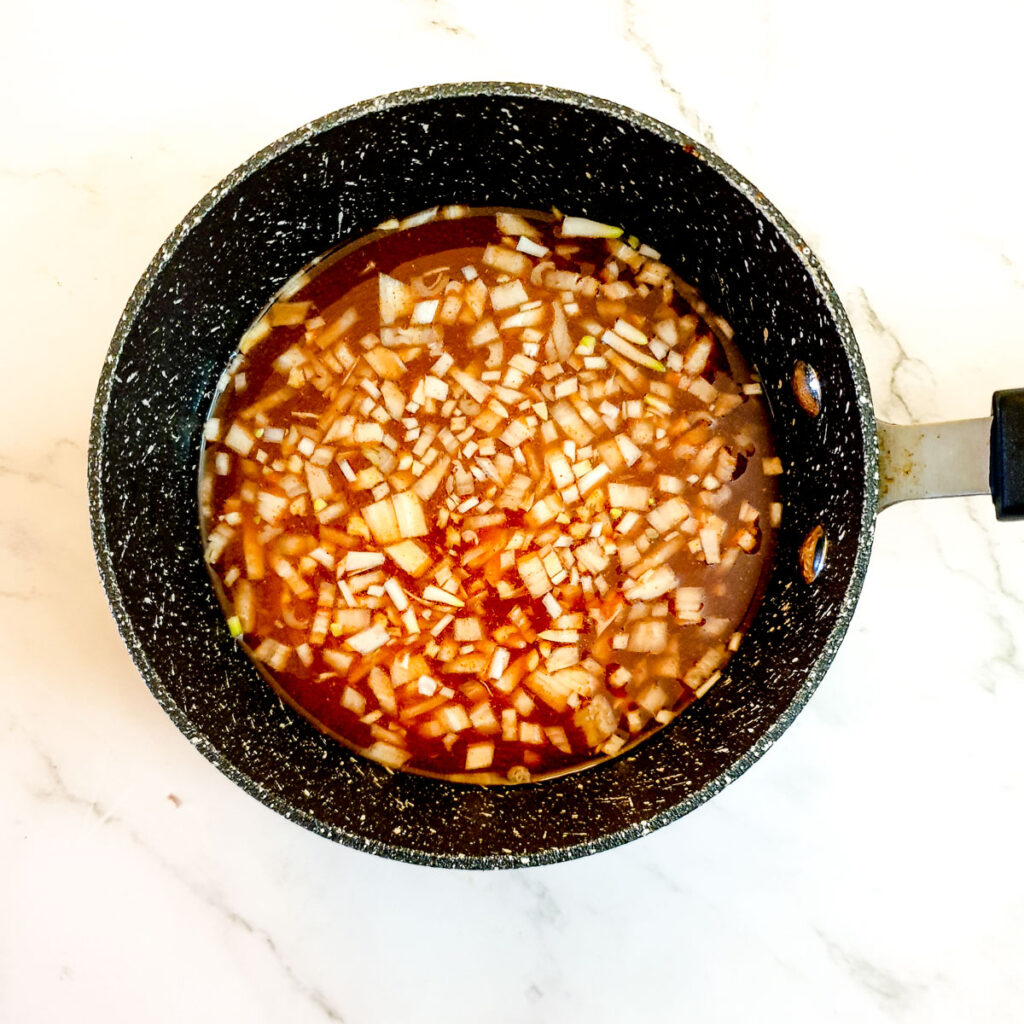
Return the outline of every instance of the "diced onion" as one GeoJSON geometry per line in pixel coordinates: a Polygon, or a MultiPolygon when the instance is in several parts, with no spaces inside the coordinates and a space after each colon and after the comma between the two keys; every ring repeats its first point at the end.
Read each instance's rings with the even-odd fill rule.
{"type": "Polygon", "coordinates": [[[550,251],[548,248],[534,241],[525,235],[522,235],[519,239],[516,246],[517,250],[532,256],[539,258],[546,256],[550,251]]]}
{"type": "Polygon", "coordinates": [[[407,315],[411,312],[414,302],[414,296],[411,288],[407,285],[386,274],[378,275],[380,317],[383,324],[392,324],[399,318],[407,315]]]}
{"type": "Polygon", "coordinates": [[[612,239],[617,238],[623,234],[622,228],[583,218],[582,217],[564,217],[561,223],[561,233],[563,237],[576,237],[605,238],[612,239]]]}
{"type": "MultiPolygon", "coordinates": [[[[756,377],[730,379],[732,330],[649,248],[611,224],[555,213],[552,224],[500,210],[488,227],[494,240],[467,259],[449,253],[404,263],[372,250],[358,277],[372,293],[328,298],[310,270],[299,273],[242,341],[243,350],[270,336],[263,364],[237,354],[218,385],[231,401],[217,407],[204,428],[208,457],[200,492],[207,560],[223,583],[230,635],[249,639],[256,659],[320,692],[328,729],[340,715],[348,742],[389,768],[432,769],[424,750],[459,781],[526,781],[553,768],[619,752],[715,684],[743,636],[727,607],[746,600],[742,575],[730,567],[769,548],[762,531],[779,524],[781,504],[768,502],[783,467],[751,420],[762,387],[756,377]]],[[[426,210],[386,226],[401,229],[471,214],[467,207],[426,210]]]]}
{"type": "Polygon", "coordinates": [[[423,598],[427,601],[445,604],[453,607],[460,608],[464,606],[465,602],[455,595],[448,592],[434,585],[428,585],[423,592],[423,598]]]}
{"type": "Polygon", "coordinates": [[[415,324],[429,324],[433,321],[440,303],[438,299],[431,299],[416,303],[412,311],[411,322],[415,324]]]}
{"type": "Polygon", "coordinates": [[[232,424],[222,442],[240,455],[245,456],[249,455],[255,443],[255,438],[237,421],[232,424]]]}
{"type": "Polygon", "coordinates": [[[385,627],[375,626],[348,637],[347,642],[350,647],[358,653],[363,655],[371,653],[386,644],[391,637],[385,627]]]}

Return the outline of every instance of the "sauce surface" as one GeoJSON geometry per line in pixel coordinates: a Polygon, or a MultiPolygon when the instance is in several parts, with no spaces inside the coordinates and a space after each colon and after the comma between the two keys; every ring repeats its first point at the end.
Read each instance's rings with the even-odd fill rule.
{"type": "Polygon", "coordinates": [[[326,257],[296,278],[248,332],[224,377],[207,428],[200,483],[206,557],[231,626],[280,694],[323,729],[389,767],[484,783],[519,782],[583,766],[620,752],[666,723],[717,681],[757,603],[780,512],[768,417],[758,383],[731,341],[731,331],[650,249],[615,238],[578,237],[604,227],[569,217],[454,209],[423,223],[378,233],[326,257]]]}

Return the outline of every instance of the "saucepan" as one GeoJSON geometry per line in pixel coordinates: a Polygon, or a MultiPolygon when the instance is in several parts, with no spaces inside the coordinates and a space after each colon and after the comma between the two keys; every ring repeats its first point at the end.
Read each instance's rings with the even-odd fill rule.
{"type": "Polygon", "coordinates": [[[270,808],[328,838],[380,855],[437,866],[491,868],[537,864],[579,857],[634,839],[695,809],[753,764],[779,738],[818,686],[844,635],[864,580],[878,509],[907,497],[988,491],[991,474],[998,516],[1024,514],[1021,398],[1015,392],[996,395],[993,418],[929,427],[899,427],[875,422],[865,370],[846,313],[813,253],[770,202],[733,168],[681,133],[638,112],[589,96],[533,85],[478,83],[423,88],[364,102],[309,124],[253,156],[202,199],[168,238],[137,285],[116,330],[99,382],[91,433],[89,479],[92,530],[100,572],[120,631],[144,680],[180,730],[218,769],[270,808]],[[197,476],[203,424],[217,381],[249,323],[289,276],[327,249],[371,231],[379,222],[441,203],[561,210],[623,226],[648,242],[732,324],[739,344],[761,375],[783,463],[783,520],[763,603],[722,681],[674,723],[623,755],[576,774],[516,787],[476,787],[391,771],[350,752],[282,703],[231,638],[204,566],[198,525],[197,476]]]}

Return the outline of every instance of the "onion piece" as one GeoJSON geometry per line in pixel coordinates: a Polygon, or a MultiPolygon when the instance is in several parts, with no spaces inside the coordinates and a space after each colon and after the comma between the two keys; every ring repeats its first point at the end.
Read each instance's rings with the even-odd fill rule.
{"type": "Polygon", "coordinates": [[[607,487],[610,507],[622,509],[631,509],[645,512],[649,506],[651,495],[651,487],[612,482],[607,487]]]}
{"type": "Polygon", "coordinates": [[[345,572],[363,572],[369,569],[374,569],[384,564],[384,556],[378,551],[349,551],[345,558],[345,572]]]}
{"type": "Polygon", "coordinates": [[[437,637],[441,635],[446,627],[454,620],[454,615],[450,614],[445,614],[432,628],[430,632],[432,636],[437,637]]]}
{"type": "Polygon", "coordinates": [[[431,563],[430,555],[420,543],[414,540],[404,540],[396,544],[388,545],[385,549],[386,553],[396,564],[401,569],[416,578],[424,573],[431,563]]]}
{"type": "Polygon", "coordinates": [[[538,745],[544,743],[546,738],[542,728],[539,724],[526,721],[520,721],[518,739],[520,743],[538,745]]]}
{"type": "Polygon", "coordinates": [[[560,646],[555,648],[546,660],[545,668],[549,672],[554,672],[577,665],[580,660],[580,648],[576,645],[570,646],[560,646]]]}
{"type": "Polygon", "coordinates": [[[557,402],[550,410],[551,416],[568,439],[579,445],[589,444],[594,438],[594,433],[581,417],[575,408],[564,399],[557,402]]]}
{"type": "Polygon", "coordinates": [[[674,496],[650,511],[647,517],[649,523],[659,534],[664,535],[674,528],[679,527],[690,515],[689,507],[680,497],[674,496]]]}
{"type": "Polygon", "coordinates": [[[557,494],[551,493],[532,505],[525,515],[526,523],[535,528],[539,528],[555,520],[562,511],[564,507],[563,503],[557,494]]]}
{"type": "Polygon", "coordinates": [[[544,321],[546,314],[544,309],[539,308],[521,310],[502,320],[499,326],[501,331],[516,330],[538,326],[544,321]]]}
{"type": "Polygon", "coordinates": [[[409,606],[408,600],[398,581],[393,576],[385,580],[383,586],[384,590],[388,595],[399,612],[404,612],[409,606]]]}
{"type": "Polygon", "coordinates": [[[526,255],[498,245],[489,244],[485,249],[482,260],[485,265],[516,278],[526,277],[532,266],[526,255]]]}
{"type": "Polygon", "coordinates": [[[395,509],[391,499],[386,497],[367,506],[362,509],[362,517],[377,543],[383,546],[391,545],[403,539],[395,509]]]}
{"type": "Polygon", "coordinates": [[[360,750],[363,755],[388,767],[399,769],[413,756],[409,751],[387,742],[378,741],[360,750]]]}
{"type": "Polygon", "coordinates": [[[611,475],[611,469],[607,465],[603,464],[586,471],[579,479],[578,486],[581,497],[585,498],[608,477],[611,475]]]}
{"type": "Polygon", "coordinates": [[[612,330],[605,330],[601,336],[601,341],[628,359],[646,368],[660,372],[665,372],[666,366],[649,354],[642,351],[629,342],[622,338],[612,330]]]}
{"type": "Polygon", "coordinates": [[[370,627],[371,621],[371,614],[368,608],[348,608],[336,608],[330,628],[331,634],[336,637],[360,632],[370,627]]]}
{"type": "Polygon", "coordinates": [[[574,695],[579,696],[588,696],[594,691],[595,679],[584,666],[574,666],[554,672],[547,672],[539,669],[529,674],[523,681],[524,685],[556,712],[562,713],[568,708],[570,698],[574,695]]]}
{"type": "Polygon", "coordinates": [[[519,574],[531,597],[540,598],[552,588],[552,583],[539,556],[535,554],[531,554],[518,560],[516,564],[519,574]]]}
{"type": "Polygon", "coordinates": [[[509,651],[506,648],[498,647],[494,650],[488,671],[488,677],[493,680],[500,679],[508,667],[511,656],[509,651]]]}
{"type": "Polygon", "coordinates": [[[387,644],[390,639],[390,634],[384,626],[372,626],[367,629],[348,637],[346,642],[353,650],[362,655],[369,654],[387,644]]]}
{"type": "Polygon", "coordinates": [[[364,357],[368,363],[378,375],[388,380],[397,381],[408,371],[404,362],[395,352],[382,346],[377,346],[364,353],[364,357]]]}
{"type": "Polygon", "coordinates": [[[392,495],[391,501],[397,521],[398,530],[401,538],[405,539],[423,536],[429,532],[422,504],[416,492],[412,489],[392,495]]]}
{"type": "Polygon", "coordinates": [[[378,423],[357,423],[355,427],[354,438],[357,444],[367,444],[380,443],[384,437],[384,432],[382,426],[378,423]]]}
{"type": "Polygon", "coordinates": [[[482,403],[489,397],[491,389],[485,384],[464,371],[453,368],[450,372],[450,376],[465,390],[474,401],[482,403]]]}
{"type": "Polygon", "coordinates": [[[439,207],[435,206],[405,217],[399,222],[397,226],[400,230],[405,230],[411,228],[416,227],[434,220],[438,216],[439,207]]]}
{"type": "Polygon", "coordinates": [[[286,514],[290,502],[287,497],[261,490],[258,494],[257,499],[256,511],[260,518],[269,523],[276,523],[286,514]]]}
{"type": "Polygon", "coordinates": [[[623,594],[627,600],[631,602],[650,601],[662,596],[677,587],[678,580],[676,573],[669,566],[661,565],[646,572],[637,580],[629,580],[623,586],[623,594]]]}
{"type": "MultiPolygon", "coordinates": [[[[367,679],[368,686],[376,698],[382,710],[386,713],[392,715],[397,714],[397,704],[394,689],[388,674],[375,665],[371,670],[367,679]]],[[[356,637],[349,638],[349,644],[354,644],[356,637]]]]}
{"type": "Polygon", "coordinates": [[[602,573],[609,563],[609,558],[595,540],[591,540],[574,549],[573,554],[576,560],[586,571],[596,574],[602,573]]]}
{"type": "Polygon", "coordinates": [[[479,620],[474,617],[461,617],[455,619],[454,628],[454,635],[457,642],[462,643],[471,643],[481,640],[482,632],[479,620]]]}
{"type": "Polygon", "coordinates": [[[488,291],[492,308],[497,311],[519,306],[529,301],[529,297],[524,288],[521,280],[516,279],[507,283],[494,286],[488,291]]]}
{"type": "Polygon", "coordinates": [[[331,650],[325,650],[321,652],[323,660],[333,669],[342,676],[346,675],[352,666],[355,656],[350,652],[331,650]]]}
{"type": "Polygon", "coordinates": [[[424,600],[435,603],[440,603],[459,608],[464,607],[465,602],[455,595],[446,591],[439,587],[434,585],[428,585],[424,590],[422,595],[424,600]]]}
{"type": "Polygon", "coordinates": [[[520,236],[516,246],[517,250],[531,256],[542,258],[548,255],[550,251],[548,248],[534,241],[524,234],[520,236]]]}
{"type": "Polygon", "coordinates": [[[327,502],[334,497],[334,489],[329,476],[325,469],[310,462],[306,462],[304,469],[310,496],[313,500],[321,502],[321,509],[326,508],[327,502]]]}
{"type": "Polygon", "coordinates": [[[302,302],[292,302],[278,301],[273,304],[268,311],[266,317],[267,322],[271,327],[284,326],[291,326],[301,324],[306,319],[312,303],[308,301],[302,302]]]}
{"type": "Polygon", "coordinates": [[[440,303],[438,299],[430,299],[418,302],[414,305],[411,316],[410,322],[414,324],[429,324],[433,322],[440,303]]]}
{"type": "Polygon", "coordinates": [[[546,640],[552,643],[561,644],[575,644],[579,642],[579,632],[576,630],[562,630],[552,629],[543,631],[538,634],[539,639],[546,640]]]}
{"type": "Polygon", "coordinates": [[[699,531],[700,542],[706,561],[710,564],[717,564],[721,559],[719,543],[719,539],[717,531],[711,528],[704,528],[699,531]]]}
{"type": "Polygon", "coordinates": [[[283,671],[287,666],[292,648],[272,638],[268,637],[263,639],[253,652],[253,656],[263,662],[276,671],[283,671]]]}
{"type": "Polygon", "coordinates": [[[431,498],[447,472],[451,459],[447,456],[442,456],[431,466],[430,470],[423,474],[413,486],[413,491],[421,500],[426,501],[431,498]]]}
{"type": "Polygon", "coordinates": [[[441,401],[447,399],[449,392],[449,385],[444,381],[432,375],[427,375],[424,379],[423,384],[424,394],[426,398],[441,401]]]}
{"type": "Polygon", "coordinates": [[[539,230],[535,225],[518,214],[503,211],[496,214],[496,222],[498,230],[501,234],[508,236],[526,236],[530,238],[535,238],[539,236],[539,230]]]}
{"type": "Polygon", "coordinates": [[[411,288],[404,283],[386,274],[378,274],[379,310],[382,324],[389,325],[393,324],[400,318],[407,316],[412,310],[415,303],[415,296],[411,288]]]}
{"type": "Polygon", "coordinates": [[[249,455],[255,443],[255,439],[243,425],[236,421],[230,427],[223,441],[225,445],[244,457],[249,455]]]}
{"type": "Polygon", "coordinates": [[[487,742],[467,744],[465,767],[467,771],[488,767],[492,764],[495,748],[493,743],[487,742]]]}
{"type": "Polygon", "coordinates": [[[644,333],[622,318],[618,318],[615,323],[613,329],[616,334],[631,343],[638,346],[649,345],[650,340],[644,333]]]}
{"type": "Polygon", "coordinates": [[[610,225],[585,218],[569,216],[564,218],[561,223],[560,230],[562,237],[574,237],[605,238],[612,239],[620,237],[623,233],[623,228],[610,225]]]}
{"type": "Polygon", "coordinates": [[[680,532],[673,532],[663,540],[652,545],[636,563],[628,567],[628,573],[634,579],[638,579],[650,570],[654,569],[673,558],[688,545],[688,537],[680,532]]]}
{"type": "Polygon", "coordinates": [[[286,558],[276,558],[273,562],[272,566],[276,574],[281,577],[289,588],[295,595],[303,600],[312,598],[313,592],[307,581],[300,575],[286,558]]]}
{"type": "Polygon", "coordinates": [[[341,702],[342,706],[356,714],[361,716],[365,713],[366,702],[365,698],[358,690],[351,686],[346,686],[342,693],[341,702]]]}
{"type": "Polygon", "coordinates": [[[478,651],[473,651],[468,653],[461,654],[444,664],[443,672],[447,674],[458,674],[479,676],[484,670],[487,665],[487,655],[478,651]]]}
{"type": "Polygon", "coordinates": [[[244,334],[239,344],[239,351],[244,354],[248,352],[271,333],[272,328],[266,317],[262,317],[253,324],[244,334]]]}
{"type": "Polygon", "coordinates": [[[654,618],[640,621],[633,624],[630,630],[627,645],[628,650],[637,653],[657,654],[665,650],[668,644],[667,620],[663,618],[654,618]]]}

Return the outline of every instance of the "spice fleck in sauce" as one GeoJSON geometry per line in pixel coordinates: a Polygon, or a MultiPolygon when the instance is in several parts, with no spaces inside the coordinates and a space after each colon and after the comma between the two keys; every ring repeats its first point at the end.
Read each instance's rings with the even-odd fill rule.
{"type": "Polygon", "coordinates": [[[307,267],[250,328],[224,377],[208,425],[200,479],[205,552],[232,629],[281,695],[320,727],[363,754],[391,767],[473,782],[518,782],[570,770],[617,754],[666,723],[715,683],[754,611],[780,515],[775,458],[761,388],[731,341],[731,329],[648,248],[604,225],[572,217],[449,208],[376,233],[307,267]]]}

